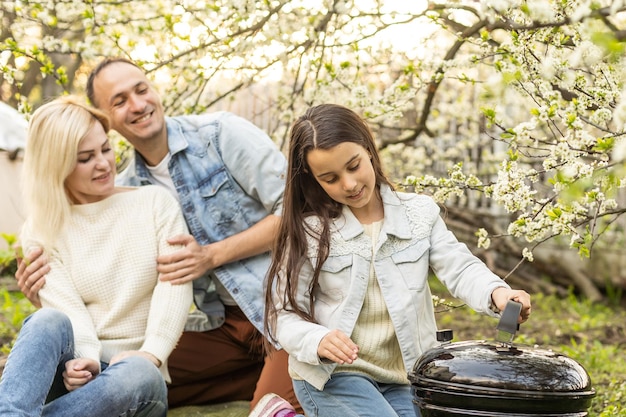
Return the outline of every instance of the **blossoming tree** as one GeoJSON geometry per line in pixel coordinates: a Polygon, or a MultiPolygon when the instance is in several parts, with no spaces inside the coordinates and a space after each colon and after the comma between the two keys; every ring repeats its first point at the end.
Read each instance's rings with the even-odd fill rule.
{"type": "MultiPolygon", "coordinates": [[[[394,179],[419,191],[428,191],[448,207],[448,222],[470,245],[473,241],[492,268],[508,278],[528,282],[532,277],[545,272],[565,286],[572,284],[591,298],[600,298],[600,290],[626,288],[621,249],[624,244],[626,146],[623,139],[626,116],[625,76],[626,5],[623,0],[500,0],[440,2],[389,0],[267,0],[23,1],[0,1],[0,67],[2,74],[0,97],[26,113],[52,95],[82,91],[88,71],[101,56],[126,56],[143,64],[161,92],[168,113],[195,112],[234,107],[260,124],[283,147],[291,120],[309,105],[330,101],[345,104],[359,111],[371,122],[394,179]]],[[[538,289],[545,289],[543,280],[535,280],[538,289]]]]}

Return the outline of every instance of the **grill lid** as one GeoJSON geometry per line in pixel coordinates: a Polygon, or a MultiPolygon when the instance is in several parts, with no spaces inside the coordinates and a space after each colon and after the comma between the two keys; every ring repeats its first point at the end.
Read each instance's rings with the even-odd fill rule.
{"type": "Polygon", "coordinates": [[[566,356],[552,351],[525,346],[514,346],[512,342],[519,327],[517,320],[521,310],[521,304],[513,301],[509,301],[497,326],[498,334],[495,342],[481,341],[473,341],[453,343],[445,343],[452,339],[451,330],[441,332],[443,344],[424,353],[416,362],[409,378],[414,385],[423,386],[445,386],[458,391],[463,391],[465,386],[474,391],[479,387],[520,393],[537,392],[565,393],[578,392],[594,395],[589,376],[584,368],[574,360],[566,356]]]}
{"type": "Polygon", "coordinates": [[[521,306],[517,302],[512,312],[507,305],[497,328],[498,334],[495,342],[473,341],[449,343],[452,338],[451,331],[438,333],[438,338],[443,344],[427,351],[420,356],[408,376],[411,382],[415,403],[424,417],[458,416],[523,417],[542,417],[546,416],[583,417],[588,415],[587,411],[595,394],[589,376],[583,367],[571,358],[553,351],[524,346],[513,346],[512,341],[518,329],[517,320],[521,306]]]}
{"type": "Polygon", "coordinates": [[[466,386],[470,390],[474,390],[478,387],[495,388],[508,391],[565,392],[579,391],[593,393],[589,376],[583,367],[571,358],[553,351],[521,346],[504,346],[497,343],[485,341],[470,341],[447,344],[427,351],[417,361],[409,377],[412,383],[431,387],[434,382],[453,385],[458,390],[466,386]]]}

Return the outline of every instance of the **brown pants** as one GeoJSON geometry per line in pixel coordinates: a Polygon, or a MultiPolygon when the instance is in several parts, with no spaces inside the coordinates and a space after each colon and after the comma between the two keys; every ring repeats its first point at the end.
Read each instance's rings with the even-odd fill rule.
{"type": "Polygon", "coordinates": [[[168,386],[168,401],[171,408],[187,405],[198,405],[243,400],[251,401],[252,409],[264,394],[274,392],[290,402],[301,414],[302,410],[294,393],[291,379],[288,374],[287,353],[283,350],[264,355],[263,346],[263,337],[238,307],[227,306],[225,323],[218,329],[205,332],[184,332],[168,360],[168,367],[172,381],[168,386]]]}

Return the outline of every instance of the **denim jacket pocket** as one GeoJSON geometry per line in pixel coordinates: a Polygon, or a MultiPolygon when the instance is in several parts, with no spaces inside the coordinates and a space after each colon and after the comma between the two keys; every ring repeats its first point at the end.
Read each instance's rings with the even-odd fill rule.
{"type": "Polygon", "coordinates": [[[391,259],[397,268],[399,273],[402,277],[406,285],[409,290],[419,291],[423,290],[427,283],[429,272],[429,252],[430,244],[427,239],[423,239],[402,250],[398,251],[391,255],[391,259]]]}
{"type": "Polygon", "coordinates": [[[319,280],[320,293],[318,298],[321,302],[325,298],[332,300],[342,300],[350,287],[351,274],[353,261],[353,255],[344,255],[340,256],[329,256],[321,268],[319,280]]]}
{"type": "Polygon", "coordinates": [[[199,193],[206,203],[205,215],[210,216],[218,225],[235,221],[239,211],[239,207],[236,202],[237,201],[236,194],[230,182],[230,179],[224,168],[214,172],[199,184],[199,193]]]}
{"type": "Polygon", "coordinates": [[[348,255],[334,256],[329,256],[324,263],[321,268],[322,271],[326,271],[332,273],[337,273],[342,270],[352,265],[353,263],[353,255],[349,254],[348,255]]]}

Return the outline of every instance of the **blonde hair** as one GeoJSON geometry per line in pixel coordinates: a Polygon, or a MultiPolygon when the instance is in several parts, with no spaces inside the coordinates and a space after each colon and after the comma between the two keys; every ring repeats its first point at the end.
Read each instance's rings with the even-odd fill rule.
{"type": "Polygon", "coordinates": [[[69,215],[71,202],[65,186],[65,179],[75,170],[79,144],[96,123],[100,123],[107,133],[109,129],[109,119],[104,113],[90,106],[76,96],[63,96],[43,105],[34,112],[30,120],[24,158],[22,181],[25,207],[28,215],[24,230],[30,230],[28,238],[32,244],[40,246],[46,251],[51,250],[69,215]]]}

